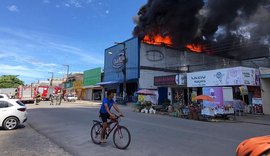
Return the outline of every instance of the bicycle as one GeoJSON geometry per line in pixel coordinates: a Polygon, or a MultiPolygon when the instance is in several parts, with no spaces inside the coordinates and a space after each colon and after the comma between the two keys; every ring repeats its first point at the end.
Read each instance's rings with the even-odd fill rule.
{"type": "MultiPolygon", "coordinates": [[[[129,130],[124,126],[119,125],[120,120],[120,116],[115,115],[117,116],[116,117],[115,121],[113,121],[111,120],[108,124],[110,125],[114,123],[115,123],[113,127],[107,133],[107,129],[105,132],[105,138],[107,139],[112,132],[113,132],[113,141],[115,146],[119,149],[126,149],[129,145],[131,141],[131,136],[129,130]],[[112,131],[114,130],[114,132],[112,131]]],[[[94,144],[101,144],[100,139],[101,139],[102,123],[101,121],[97,120],[93,120],[93,125],[91,129],[91,138],[94,144]]]]}

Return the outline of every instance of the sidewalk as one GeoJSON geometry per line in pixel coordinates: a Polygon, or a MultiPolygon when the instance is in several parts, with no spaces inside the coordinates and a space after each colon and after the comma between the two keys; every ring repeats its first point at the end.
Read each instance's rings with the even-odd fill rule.
{"type": "Polygon", "coordinates": [[[250,114],[246,114],[243,116],[236,116],[236,121],[247,123],[258,124],[265,125],[269,125],[270,127],[270,115],[260,115],[250,114]]]}

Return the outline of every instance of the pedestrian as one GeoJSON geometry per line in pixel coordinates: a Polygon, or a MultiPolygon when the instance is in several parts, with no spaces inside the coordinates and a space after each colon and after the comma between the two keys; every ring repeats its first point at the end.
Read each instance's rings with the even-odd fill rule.
{"type": "Polygon", "coordinates": [[[53,104],[54,100],[54,96],[55,98],[54,90],[52,94],[50,94],[50,105],[55,105],[53,104]]]}
{"type": "Polygon", "coordinates": [[[42,95],[38,92],[37,91],[36,100],[36,105],[39,105],[40,100],[41,96],[42,95]]]}

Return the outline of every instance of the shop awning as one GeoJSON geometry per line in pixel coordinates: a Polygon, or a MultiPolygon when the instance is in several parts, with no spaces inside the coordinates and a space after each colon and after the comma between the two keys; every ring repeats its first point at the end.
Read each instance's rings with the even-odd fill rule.
{"type": "Polygon", "coordinates": [[[96,84],[98,85],[109,85],[122,83],[119,81],[106,81],[108,82],[102,82],[96,84]]]}
{"type": "MultiPolygon", "coordinates": [[[[112,81],[100,82],[95,85],[102,85],[100,86],[104,85],[107,85],[120,84],[124,82],[121,80],[117,81],[112,81]]],[[[130,79],[125,82],[130,83],[136,82],[139,80],[137,79],[130,79]]]]}

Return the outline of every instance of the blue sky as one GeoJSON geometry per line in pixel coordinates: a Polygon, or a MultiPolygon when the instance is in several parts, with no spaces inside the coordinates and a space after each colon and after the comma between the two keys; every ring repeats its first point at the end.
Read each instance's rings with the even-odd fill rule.
{"type": "Polygon", "coordinates": [[[63,64],[70,64],[70,72],[82,72],[89,69],[97,67],[103,67],[104,59],[104,50],[113,45],[116,41],[120,42],[128,39],[132,37],[132,31],[135,25],[132,19],[136,14],[140,7],[148,1],[146,0],[0,0],[0,75],[19,75],[19,78],[26,83],[36,82],[39,80],[45,80],[51,77],[50,72],[54,72],[54,77],[63,77],[67,69],[63,64]]]}

